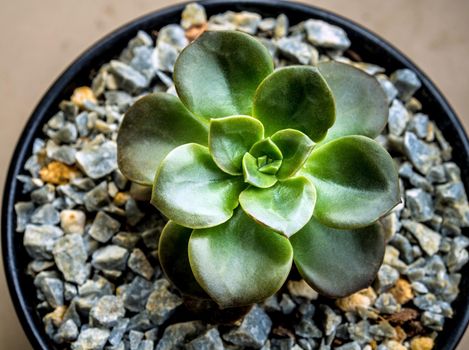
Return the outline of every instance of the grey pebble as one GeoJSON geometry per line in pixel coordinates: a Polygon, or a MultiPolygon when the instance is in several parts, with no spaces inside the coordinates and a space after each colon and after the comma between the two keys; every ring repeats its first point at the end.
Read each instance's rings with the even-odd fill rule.
{"type": "Polygon", "coordinates": [[[73,320],[70,319],[62,323],[62,325],[58,328],[57,332],[54,337],[54,341],[59,344],[68,343],[73,341],[76,340],[79,334],[79,331],[77,326],[73,320]]]}
{"type": "Polygon", "coordinates": [[[100,145],[89,145],[80,151],[76,153],[76,158],[79,166],[86,174],[88,176],[93,179],[98,179],[111,173],[117,168],[117,147],[115,141],[107,141],[100,145]]]}
{"type": "Polygon", "coordinates": [[[19,232],[24,232],[26,228],[27,225],[31,223],[31,217],[35,209],[35,205],[31,202],[16,202],[14,208],[15,208],[16,218],[17,219],[16,224],[16,231],[19,232]]]}
{"type": "Polygon", "coordinates": [[[107,190],[107,184],[105,180],[98,185],[94,188],[85,194],[83,198],[83,202],[85,206],[88,211],[96,211],[107,205],[110,201],[107,190]]]}
{"type": "Polygon", "coordinates": [[[389,113],[388,122],[389,132],[397,136],[402,135],[405,130],[410,119],[409,113],[404,106],[399,100],[395,99],[392,103],[389,109],[389,113]]]}
{"type": "Polygon", "coordinates": [[[124,335],[127,330],[128,325],[129,323],[129,319],[127,318],[121,318],[116,321],[116,322],[111,331],[108,341],[111,345],[115,346],[119,344],[123,338],[124,335]]]}
{"type": "Polygon", "coordinates": [[[256,304],[244,318],[240,326],[233,329],[223,335],[223,339],[226,341],[236,345],[248,347],[258,348],[262,347],[267,340],[269,334],[272,326],[272,322],[268,315],[259,307],[256,304]]]}
{"type": "Polygon", "coordinates": [[[333,334],[342,321],[342,317],[332,310],[329,306],[325,305],[321,305],[321,310],[323,311],[324,317],[323,321],[324,331],[326,336],[333,334]]]}
{"type": "Polygon", "coordinates": [[[415,236],[419,243],[422,249],[430,256],[436,253],[439,249],[440,244],[441,240],[441,235],[422,224],[407,220],[403,220],[402,223],[405,228],[415,236]]]}
{"type": "Polygon", "coordinates": [[[181,15],[181,25],[184,29],[188,29],[194,26],[198,26],[206,23],[207,19],[205,8],[199,4],[194,2],[186,5],[181,15]]]}
{"type": "Polygon", "coordinates": [[[60,215],[58,211],[52,204],[45,204],[35,209],[31,217],[31,221],[33,224],[46,225],[54,225],[60,223],[60,215]]]}
{"type": "Polygon", "coordinates": [[[149,81],[146,77],[130,66],[120,61],[114,60],[110,62],[110,67],[109,71],[115,78],[119,88],[131,94],[136,94],[140,92],[144,89],[148,87],[149,81]]]}
{"type": "Polygon", "coordinates": [[[147,303],[148,298],[151,293],[153,289],[153,284],[140,276],[136,276],[131,283],[127,285],[123,293],[122,297],[124,302],[124,306],[129,310],[135,312],[139,312],[144,310],[147,303]]]}
{"type": "Polygon", "coordinates": [[[223,350],[225,349],[221,338],[218,329],[214,327],[210,329],[187,344],[186,347],[187,350],[223,350]]]}
{"type": "Polygon", "coordinates": [[[27,225],[25,231],[23,239],[23,243],[29,255],[34,258],[41,259],[52,259],[52,251],[55,244],[59,238],[63,236],[63,231],[56,226],[46,225],[41,226],[33,225],[27,225]]]}
{"type": "Polygon", "coordinates": [[[405,192],[406,203],[411,212],[412,217],[415,221],[422,222],[428,221],[432,219],[433,215],[434,207],[431,194],[426,192],[421,189],[410,189],[405,192]]]}
{"type": "Polygon", "coordinates": [[[312,64],[316,64],[318,59],[318,53],[316,49],[310,45],[294,38],[283,37],[276,42],[279,52],[292,61],[298,63],[305,65],[312,64]]]}
{"type": "Polygon", "coordinates": [[[80,234],[68,234],[58,240],[53,249],[53,255],[58,268],[62,273],[66,281],[73,282],[81,285],[86,281],[90,273],[90,269],[86,262],[88,256],[86,250],[83,238],[80,234]]]}
{"type": "Polygon", "coordinates": [[[175,309],[183,303],[183,299],[169,290],[171,284],[165,279],[159,279],[154,284],[154,289],[149,296],[146,305],[146,310],[152,322],[157,326],[161,325],[174,313],[175,309]]]}
{"type": "Polygon", "coordinates": [[[111,295],[105,295],[99,299],[97,303],[93,307],[90,312],[90,316],[93,322],[93,325],[102,326],[106,328],[110,328],[116,326],[119,320],[124,317],[125,313],[125,309],[123,303],[121,299],[115,296],[111,295]]]}
{"type": "Polygon", "coordinates": [[[55,308],[59,307],[64,305],[64,290],[63,281],[59,278],[57,274],[52,272],[45,271],[38,274],[34,280],[34,285],[41,291],[50,307],[55,308]]]}
{"type": "Polygon", "coordinates": [[[392,82],[393,82],[399,93],[399,97],[404,101],[409,100],[417,90],[421,87],[421,83],[414,72],[408,69],[400,69],[391,74],[390,78],[392,82]]]}
{"type": "Polygon", "coordinates": [[[129,254],[127,250],[121,247],[114,245],[108,245],[95,251],[92,256],[92,264],[96,269],[101,270],[117,270],[121,271],[124,270],[126,265],[128,256],[129,254]]]}
{"type": "Polygon", "coordinates": [[[120,226],[120,222],[116,220],[102,211],[99,211],[97,214],[89,231],[90,236],[94,238],[97,242],[105,243],[111,239],[113,235],[119,231],[120,226]]]}
{"type": "Polygon", "coordinates": [[[344,30],[336,26],[330,24],[321,20],[316,20],[310,19],[304,22],[304,26],[306,31],[308,41],[314,45],[320,47],[328,48],[333,49],[343,50],[347,49],[350,45],[350,41],[347,36],[344,30]]]}
{"type": "Polygon", "coordinates": [[[130,255],[127,263],[129,268],[136,273],[149,280],[150,280],[154,273],[154,270],[145,255],[141,249],[135,248],[130,255]]]}
{"type": "Polygon", "coordinates": [[[427,174],[431,167],[440,160],[440,153],[438,149],[434,144],[430,144],[423,141],[419,140],[415,134],[410,132],[406,132],[404,136],[404,146],[407,156],[415,167],[423,174],[427,174]]]}
{"type": "Polygon", "coordinates": [[[206,328],[201,321],[190,321],[188,322],[178,323],[170,325],[166,328],[162,336],[155,349],[156,350],[180,350],[184,349],[185,343],[189,342],[194,339],[202,333],[206,328]]]}
{"type": "Polygon", "coordinates": [[[105,345],[110,334],[109,330],[105,329],[97,328],[88,328],[81,331],[79,337],[75,342],[71,344],[71,350],[99,350],[103,349],[105,345]]]}

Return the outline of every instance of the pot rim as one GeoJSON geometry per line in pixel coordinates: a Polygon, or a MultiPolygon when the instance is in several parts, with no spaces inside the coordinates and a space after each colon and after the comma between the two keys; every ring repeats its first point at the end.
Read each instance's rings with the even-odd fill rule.
{"type": "MultiPolygon", "coordinates": [[[[18,268],[19,252],[22,248],[22,239],[14,238],[19,234],[15,231],[16,219],[14,205],[20,195],[16,176],[22,173],[23,164],[30,154],[33,140],[39,133],[44,120],[50,116],[49,111],[56,109],[63,96],[69,96],[75,87],[89,80],[89,73],[116,55],[109,56],[109,52],[117,52],[125,47],[128,41],[141,29],[159,28],[167,24],[174,23],[173,18],[179,15],[188,2],[163,8],[128,22],[104,37],[89,48],[67,67],[42,97],[25,125],[12,156],[4,186],[2,213],[2,254],[6,278],[10,294],[16,313],[29,340],[35,349],[47,350],[55,347],[45,333],[42,322],[33,307],[35,300],[29,300],[23,280],[30,277],[25,274],[23,269],[18,268]]],[[[326,10],[309,5],[279,0],[205,0],[199,2],[206,10],[209,15],[229,10],[245,10],[257,12],[263,15],[267,12],[286,13],[288,17],[317,18],[342,27],[352,39],[352,46],[358,42],[360,46],[367,45],[370,51],[377,50],[376,55],[385,54],[383,60],[395,68],[408,68],[416,73],[422,84],[423,97],[427,99],[444,114],[447,119],[439,120],[443,125],[437,125],[453,135],[451,145],[460,147],[460,154],[453,156],[463,172],[462,180],[469,189],[469,140],[460,121],[442,94],[422,71],[408,58],[393,46],[373,32],[350,20],[326,10]]],[[[452,305],[456,311],[453,319],[446,319],[443,331],[438,334],[436,348],[442,350],[454,350],[462,337],[469,321],[469,276],[466,280],[462,279],[460,286],[460,293],[452,305]]],[[[461,272],[464,277],[469,271],[468,263],[461,272]]]]}

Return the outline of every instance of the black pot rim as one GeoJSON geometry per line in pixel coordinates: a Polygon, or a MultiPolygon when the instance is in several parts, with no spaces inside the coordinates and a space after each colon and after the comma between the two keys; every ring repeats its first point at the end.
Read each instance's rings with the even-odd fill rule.
{"type": "MultiPolygon", "coordinates": [[[[57,109],[58,103],[63,96],[68,96],[80,80],[84,82],[88,80],[90,72],[98,67],[97,62],[103,63],[109,59],[101,60],[110,51],[118,52],[139,29],[157,28],[175,21],[171,19],[179,16],[186,3],[182,3],[156,11],[132,21],[106,36],[87,50],[72,63],[52,85],[42,98],[31,115],[19,139],[10,164],[4,188],[2,215],[2,248],[5,273],[11,297],[17,314],[28,338],[35,349],[45,350],[54,348],[45,333],[40,319],[33,308],[34,302],[31,298],[31,291],[26,292],[25,284],[26,276],[21,265],[20,253],[22,240],[16,237],[14,205],[20,196],[16,176],[22,173],[22,166],[31,152],[32,144],[49,112],[57,109]]],[[[350,20],[322,9],[298,3],[275,0],[206,0],[200,2],[210,14],[221,12],[229,9],[238,10],[246,9],[264,14],[268,12],[277,13],[283,12],[290,16],[321,19],[341,27],[371,52],[375,49],[374,55],[380,55],[385,67],[394,69],[406,67],[414,71],[422,83],[423,98],[429,101],[436,113],[442,113],[444,118],[438,124],[446,136],[452,135],[451,145],[458,145],[458,153],[453,156],[463,172],[463,178],[466,188],[469,188],[469,140],[455,113],[441,93],[423,72],[402,53],[377,35],[350,20]]],[[[446,320],[444,330],[438,335],[436,348],[442,350],[454,350],[462,337],[469,321],[469,281],[463,278],[460,287],[461,291],[453,306],[456,311],[453,320],[446,320]]],[[[469,270],[467,265],[461,272],[465,276],[469,270]]]]}

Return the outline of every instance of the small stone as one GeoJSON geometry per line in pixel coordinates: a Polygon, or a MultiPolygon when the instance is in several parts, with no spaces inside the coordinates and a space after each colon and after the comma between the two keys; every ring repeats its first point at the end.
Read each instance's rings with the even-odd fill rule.
{"type": "Polygon", "coordinates": [[[267,18],[262,19],[258,26],[258,29],[264,32],[273,32],[276,25],[276,19],[274,18],[269,17],[267,18]]]}
{"type": "Polygon", "coordinates": [[[439,203],[445,205],[447,204],[466,203],[467,199],[463,183],[461,182],[452,182],[442,185],[436,186],[436,198],[439,203]]]}
{"type": "Polygon", "coordinates": [[[91,88],[86,86],[82,86],[75,89],[71,98],[71,101],[75,104],[81,108],[83,107],[85,101],[88,101],[93,103],[96,104],[97,102],[96,98],[91,88]]]}
{"type": "Polygon", "coordinates": [[[465,249],[469,244],[469,239],[465,236],[457,236],[451,243],[451,247],[449,252],[446,257],[446,261],[448,268],[449,272],[455,272],[460,270],[469,260],[469,252],[465,249]]]}
{"type": "Polygon", "coordinates": [[[393,314],[400,311],[401,307],[397,302],[394,297],[391,293],[383,293],[378,296],[378,297],[375,303],[375,307],[379,310],[380,313],[385,314],[393,314]]]}
{"type": "Polygon", "coordinates": [[[120,227],[120,222],[112,218],[112,217],[101,211],[100,210],[97,214],[89,231],[90,236],[94,238],[97,242],[105,243],[110,240],[115,233],[117,233],[120,227]]]}
{"type": "Polygon", "coordinates": [[[396,282],[394,286],[389,291],[389,293],[393,295],[396,300],[399,304],[405,304],[414,298],[414,297],[411,284],[406,280],[401,278],[399,278],[396,282]]]}
{"type": "Polygon", "coordinates": [[[408,126],[408,130],[414,132],[419,138],[423,139],[427,139],[430,135],[428,135],[432,133],[432,123],[430,123],[429,118],[427,115],[420,113],[414,115],[410,122],[408,126]]]}
{"type": "Polygon", "coordinates": [[[350,45],[350,41],[347,36],[344,30],[336,26],[330,24],[321,20],[316,20],[310,19],[304,22],[304,26],[306,31],[308,41],[314,45],[319,47],[330,48],[328,49],[346,50],[350,45]]]}
{"type": "Polygon", "coordinates": [[[268,315],[259,307],[256,304],[244,318],[240,326],[235,328],[223,335],[223,339],[226,341],[239,346],[258,348],[262,347],[266,341],[269,333],[272,326],[272,322],[268,315]]]}
{"type": "Polygon", "coordinates": [[[333,334],[338,326],[342,321],[342,317],[334,312],[329,306],[325,305],[321,305],[321,308],[324,314],[323,324],[326,337],[332,334],[333,334]]]}
{"type": "Polygon", "coordinates": [[[136,94],[140,92],[144,89],[148,87],[149,81],[146,77],[130,66],[122,62],[113,59],[110,63],[110,67],[109,71],[115,78],[118,85],[120,89],[132,94],[136,94]]]}
{"type": "MultiPolygon", "coordinates": [[[[194,26],[186,30],[186,33],[185,33],[188,40],[192,42],[194,40],[204,33],[207,29],[208,27],[208,23],[204,23],[204,24],[198,26],[194,26]]],[[[162,80],[165,85],[168,85],[168,82],[163,81],[165,79],[162,79],[162,80]]]]}
{"type": "Polygon", "coordinates": [[[109,203],[110,201],[107,190],[107,183],[106,184],[105,180],[84,195],[83,200],[85,206],[88,211],[96,211],[109,203]]]}
{"type": "Polygon", "coordinates": [[[292,313],[296,307],[296,305],[295,303],[288,294],[284,293],[283,295],[282,293],[282,298],[279,304],[282,313],[286,315],[292,313]]]}
{"type": "Polygon", "coordinates": [[[427,178],[430,182],[435,183],[442,183],[447,182],[446,170],[443,164],[439,164],[430,168],[430,169],[427,175],[427,178]]]}
{"type": "Polygon", "coordinates": [[[40,272],[47,270],[55,265],[53,261],[43,260],[32,260],[28,265],[27,269],[27,273],[32,276],[34,277],[35,276],[40,272]]]}
{"type": "Polygon", "coordinates": [[[60,162],[52,161],[45,167],[40,170],[39,174],[42,181],[53,184],[58,185],[63,185],[68,183],[72,179],[78,177],[79,173],[76,169],[66,165],[60,162]]]}
{"type": "Polygon", "coordinates": [[[187,350],[224,350],[225,348],[221,339],[220,334],[217,328],[212,328],[196,338],[187,344],[186,347],[187,350]]]}
{"type": "Polygon", "coordinates": [[[35,209],[34,203],[30,202],[17,202],[14,207],[17,219],[16,227],[16,231],[19,232],[24,232],[26,228],[26,227],[31,221],[31,217],[35,209]]]}
{"type": "Polygon", "coordinates": [[[70,146],[65,145],[61,146],[57,145],[53,140],[48,140],[46,147],[47,157],[53,160],[63,163],[67,165],[73,165],[76,160],[76,149],[70,146]]]}
{"type": "Polygon", "coordinates": [[[310,45],[299,40],[295,38],[284,37],[278,40],[276,44],[280,52],[287,58],[297,63],[304,64],[302,65],[316,64],[318,60],[318,53],[316,49],[310,45]]]}
{"type": "Polygon", "coordinates": [[[103,270],[116,270],[123,271],[125,268],[127,260],[129,254],[127,250],[121,247],[114,245],[108,245],[99,249],[93,253],[92,258],[92,264],[96,269],[103,270]]]}
{"type": "Polygon", "coordinates": [[[384,75],[378,75],[377,78],[378,82],[380,83],[381,87],[385,93],[386,94],[388,103],[391,103],[397,96],[398,92],[393,83],[384,75]]]}
{"type": "Polygon", "coordinates": [[[31,221],[33,224],[48,225],[54,225],[59,223],[60,221],[60,217],[59,213],[52,204],[44,204],[36,209],[31,217],[31,221]]]}
{"type": "Polygon", "coordinates": [[[138,313],[132,317],[130,319],[129,324],[127,328],[128,332],[130,330],[137,330],[143,332],[147,331],[153,328],[154,326],[151,322],[151,321],[148,314],[145,310],[143,311],[138,313]]]}
{"type": "Polygon", "coordinates": [[[194,26],[198,26],[202,25],[207,22],[207,18],[205,8],[199,4],[195,3],[189,3],[184,9],[181,15],[181,25],[184,29],[188,29],[194,26]]]}
{"type": "MultiPolygon", "coordinates": [[[[76,141],[78,136],[78,132],[76,127],[75,124],[74,124],[70,122],[66,122],[64,126],[57,131],[55,132],[49,132],[47,133],[51,138],[54,141],[58,144],[64,143],[68,143],[68,144],[72,143],[76,141]]],[[[72,154],[76,153],[73,151],[71,151],[72,154]]]]}
{"type": "Polygon", "coordinates": [[[122,297],[124,302],[124,306],[129,310],[135,312],[139,312],[144,310],[147,303],[148,298],[151,293],[153,289],[153,284],[140,276],[136,276],[131,283],[127,285],[123,293],[122,297]]]}
{"type": "Polygon", "coordinates": [[[180,51],[186,46],[188,45],[188,41],[185,35],[184,29],[180,26],[176,24],[169,24],[169,25],[162,27],[158,33],[157,42],[158,47],[161,43],[165,43],[176,48],[180,51]]]}
{"type": "Polygon", "coordinates": [[[134,226],[146,215],[139,208],[136,202],[133,198],[130,198],[126,201],[125,206],[125,214],[127,219],[127,223],[133,226],[134,226]]]}
{"type": "Polygon", "coordinates": [[[102,350],[104,347],[110,334],[109,330],[98,328],[88,328],[81,331],[78,338],[75,342],[71,344],[71,350],[102,350]]]}
{"type": "Polygon", "coordinates": [[[307,284],[304,280],[297,281],[289,280],[287,286],[288,290],[291,295],[295,297],[300,297],[304,298],[308,300],[316,300],[318,297],[318,293],[307,284]]]}
{"type": "Polygon", "coordinates": [[[238,12],[228,11],[224,13],[216,15],[210,17],[208,30],[233,30],[235,29],[252,35],[256,34],[258,26],[262,19],[260,15],[256,13],[244,11],[238,12]]]}
{"type": "Polygon", "coordinates": [[[389,110],[389,115],[388,122],[389,132],[397,136],[401,136],[406,129],[406,127],[410,119],[410,115],[404,106],[399,100],[395,99],[392,104],[389,110]]]}
{"type": "Polygon", "coordinates": [[[406,101],[410,99],[417,90],[421,87],[421,83],[416,74],[412,70],[408,69],[400,69],[391,74],[390,78],[399,92],[399,96],[401,100],[406,101]]]}
{"type": "Polygon", "coordinates": [[[342,311],[347,312],[357,312],[362,309],[367,309],[371,307],[374,303],[377,297],[373,289],[370,286],[369,288],[362,290],[347,297],[341,298],[336,300],[336,304],[342,311]]]}
{"type": "MultiPolygon", "coordinates": [[[[362,349],[359,344],[360,343],[355,342],[352,342],[345,344],[341,346],[335,348],[335,350],[360,350],[362,349]]],[[[390,350],[392,349],[388,349],[386,350],[390,350]]]]}
{"type": "Polygon", "coordinates": [[[137,248],[133,250],[128,260],[128,266],[131,270],[149,280],[150,280],[154,273],[154,269],[153,268],[147,259],[143,251],[137,248]]]}
{"type": "Polygon", "coordinates": [[[131,330],[129,334],[129,338],[130,350],[137,350],[143,338],[144,334],[141,332],[133,330],[131,330]]]}
{"type": "Polygon", "coordinates": [[[63,236],[63,231],[57,227],[48,225],[41,226],[31,225],[27,225],[25,231],[23,239],[23,243],[29,255],[34,258],[39,259],[52,259],[52,251],[55,244],[59,238],[63,236]]]}
{"type": "MultiPolygon", "coordinates": [[[[408,348],[397,341],[393,340],[388,340],[390,341],[386,341],[386,343],[381,345],[383,345],[386,347],[382,350],[408,350],[408,348]]],[[[380,350],[381,350],[379,346],[378,348],[380,350]]]]}
{"type": "Polygon", "coordinates": [[[439,161],[440,157],[440,153],[438,149],[434,144],[430,144],[423,141],[419,140],[415,134],[410,132],[406,132],[404,138],[404,146],[406,154],[414,166],[423,174],[427,174],[430,169],[433,165],[439,161]]]}
{"type": "Polygon", "coordinates": [[[86,220],[86,216],[84,212],[80,210],[64,210],[60,212],[60,224],[65,234],[71,234],[76,233],[82,235],[84,232],[86,220]]]}
{"type": "Polygon", "coordinates": [[[179,53],[179,50],[175,47],[169,44],[164,42],[160,42],[158,46],[155,49],[152,56],[153,64],[156,68],[165,72],[173,72],[175,63],[179,53]]]}
{"type": "Polygon", "coordinates": [[[421,319],[421,321],[423,325],[427,327],[437,331],[441,331],[443,329],[444,321],[444,316],[442,315],[427,311],[426,311],[422,314],[421,319]]]}
{"type": "Polygon", "coordinates": [[[384,217],[380,218],[380,222],[383,228],[385,239],[387,242],[393,238],[395,234],[399,231],[400,227],[400,223],[398,215],[395,210],[384,216],[384,217]]]}
{"type": "Polygon", "coordinates": [[[57,331],[56,335],[54,337],[54,341],[59,344],[68,343],[73,341],[76,340],[79,334],[79,331],[77,326],[73,320],[69,319],[62,324],[57,331]]]}
{"type": "Polygon", "coordinates": [[[115,296],[111,295],[107,295],[100,298],[97,303],[93,307],[90,312],[90,316],[93,321],[93,325],[102,326],[106,328],[110,328],[116,326],[119,320],[124,317],[125,313],[125,309],[123,303],[121,299],[115,296]]]}
{"type": "Polygon", "coordinates": [[[173,293],[169,290],[170,284],[166,279],[161,279],[156,281],[154,285],[154,289],[149,296],[146,305],[146,309],[149,315],[152,322],[156,325],[160,325],[164,323],[174,312],[176,308],[182,304],[183,300],[177,295],[173,293]]]}
{"type": "Polygon", "coordinates": [[[114,290],[114,286],[110,282],[104,278],[100,276],[96,277],[92,280],[88,280],[83,284],[79,286],[78,290],[79,296],[86,297],[90,296],[95,297],[100,297],[105,295],[109,295],[113,294],[114,290]]]}
{"type": "Polygon", "coordinates": [[[121,341],[127,329],[127,327],[129,323],[129,319],[127,318],[122,318],[118,320],[117,319],[116,323],[112,329],[108,341],[111,345],[115,346],[119,344],[121,341]]]}
{"type": "Polygon", "coordinates": [[[142,341],[141,341],[137,349],[135,350],[154,350],[154,344],[153,340],[144,340],[142,341]]]}
{"type": "Polygon", "coordinates": [[[277,18],[274,30],[274,37],[276,38],[280,38],[285,37],[288,33],[289,26],[289,22],[288,17],[284,14],[280,14],[277,18]]]}
{"type": "Polygon", "coordinates": [[[431,256],[438,252],[440,245],[441,239],[441,235],[422,224],[407,220],[403,220],[402,223],[405,228],[415,236],[419,243],[422,249],[430,256],[431,256]]]}
{"type": "Polygon", "coordinates": [[[113,236],[112,241],[113,244],[120,246],[129,250],[133,249],[137,244],[140,241],[141,237],[139,234],[127,232],[120,232],[113,236]]]}
{"type": "Polygon", "coordinates": [[[31,192],[31,200],[35,203],[41,205],[53,202],[55,198],[55,187],[49,184],[46,184],[46,185],[42,187],[31,192]]]}
{"type": "Polygon", "coordinates": [[[412,217],[415,221],[422,222],[432,220],[434,208],[431,194],[426,192],[421,189],[410,189],[405,192],[406,203],[411,212],[412,217]]]}
{"type": "Polygon", "coordinates": [[[383,264],[380,268],[377,275],[376,282],[375,281],[378,293],[389,290],[396,282],[398,279],[400,274],[399,273],[396,269],[386,264],[383,264]]]}
{"type": "Polygon", "coordinates": [[[428,337],[414,337],[410,342],[410,349],[413,350],[432,350],[434,347],[434,341],[432,338],[428,337]]]}
{"type": "Polygon", "coordinates": [[[64,306],[58,306],[51,312],[45,315],[42,320],[45,326],[46,330],[46,331],[51,338],[52,338],[56,328],[61,327],[59,326],[63,323],[66,307],[64,306]],[[49,334],[48,329],[52,328],[52,332],[50,333],[49,334]]]}
{"type": "Polygon", "coordinates": [[[58,268],[62,273],[66,281],[73,282],[82,285],[87,279],[90,272],[89,268],[86,264],[87,257],[87,253],[83,238],[80,234],[68,234],[58,240],[53,249],[53,255],[58,268]]]}
{"type": "Polygon", "coordinates": [[[205,327],[201,321],[191,321],[187,322],[173,324],[167,327],[164,332],[162,337],[156,346],[155,350],[183,350],[186,343],[194,339],[202,333],[205,329],[205,327]]]}
{"type": "Polygon", "coordinates": [[[46,301],[52,308],[56,308],[64,305],[64,299],[63,295],[64,291],[63,282],[58,278],[57,274],[52,273],[47,271],[45,271],[38,274],[34,280],[34,285],[41,291],[44,296],[46,301]]]}
{"type": "Polygon", "coordinates": [[[107,141],[100,145],[90,145],[84,148],[76,154],[76,158],[79,165],[86,175],[93,179],[97,179],[112,173],[117,167],[117,147],[115,141],[107,141]]]}
{"type": "Polygon", "coordinates": [[[312,338],[321,338],[323,335],[322,331],[317,327],[311,319],[307,319],[303,318],[296,326],[295,324],[295,334],[300,337],[309,339],[312,338]]]}

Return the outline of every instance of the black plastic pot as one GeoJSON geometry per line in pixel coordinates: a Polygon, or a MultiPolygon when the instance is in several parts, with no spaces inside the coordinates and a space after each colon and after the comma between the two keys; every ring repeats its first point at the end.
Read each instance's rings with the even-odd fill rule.
{"type": "MultiPolygon", "coordinates": [[[[30,341],[35,349],[48,350],[56,348],[45,333],[42,322],[34,309],[36,297],[32,280],[25,272],[29,258],[22,244],[22,235],[15,232],[16,218],[14,210],[14,202],[24,199],[15,177],[23,172],[23,165],[31,153],[34,138],[40,136],[42,126],[56,111],[61,100],[68,99],[75,88],[89,83],[91,73],[120,53],[131,38],[135,36],[138,30],[150,32],[170,23],[179,22],[184,3],[176,6],[161,10],[135,20],[107,36],[81,55],[57,80],[46,93],[32,114],[19,140],[10,165],[4,191],[2,219],[2,241],[4,265],[11,296],[19,318],[30,341]]],[[[238,11],[245,10],[257,12],[265,16],[276,16],[281,13],[285,13],[293,24],[311,18],[321,19],[341,27],[346,31],[352,41],[352,50],[361,56],[363,60],[383,66],[389,72],[406,67],[416,72],[422,83],[422,87],[415,96],[422,102],[424,108],[423,112],[429,114],[455,149],[454,160],[462,169],[462,177],[467,190],[469,187],[469,141],[456,115],[442,95],[429,79],[404,55],[385,41],[369,31],[351,21],[321,9],[289,2],[266,0],[249,1],[243,0],[202,1],[209,15],[230,10],[238,11]]],[[[469,322],[469,264],[462,269],[461,293],[453,305],[455,312],[453,319],[447,321],[443,331],[438,335],[436,349],[451,350],[455,349],[469,322]]]]}

